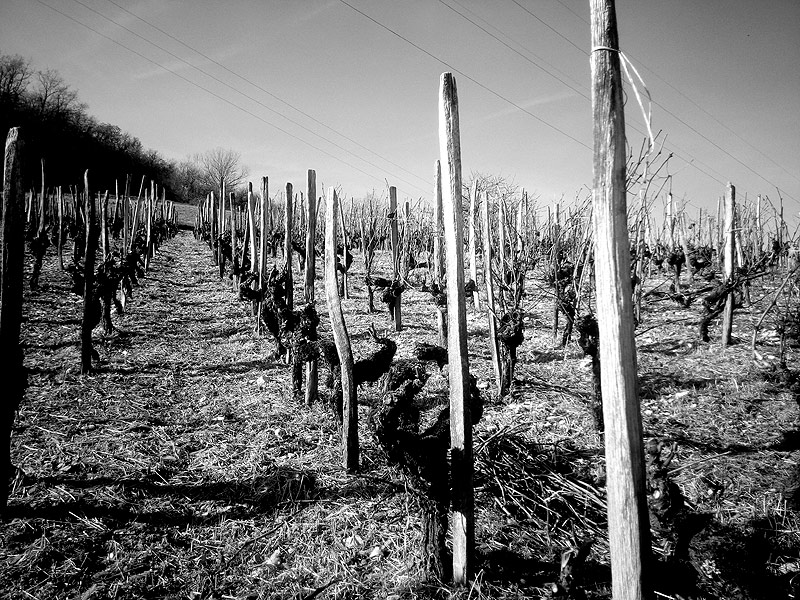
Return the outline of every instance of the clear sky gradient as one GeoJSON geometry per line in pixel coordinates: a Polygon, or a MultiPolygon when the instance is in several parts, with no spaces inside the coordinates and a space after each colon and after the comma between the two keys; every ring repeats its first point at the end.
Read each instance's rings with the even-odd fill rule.
{"type": "MultiPolygon", "coordinates": [[[[589,70],[589,1],[583,0],[0,0],[0,52],[28,57],[36,68],[56,68],[99,120],[116,124],[171,160],[220,146],[239,151],[254,183],[267,174],[272,195],[290,182],[303,191],[306,169],[315,168],[320,184],[340,186],[348,198],[396,184],[402,198],[431,198],[434,160],[438,157],[437,94],[440,73],[454,71],[458,87],[464,176],[474,171],[505,176],[540,198],[540,205],[585,194],[591,183],[591,118],[589,70]]],[[[621,47],[641,74],[652,97],[652,129],[666,133],[675,198],[686,200],[690,209],[714,207],[728,180],[736,184],[738,196],[764,194],[777,204],[779,188],[790,215],[800,213],[800,1],[794,0],[747,1],[743,0],[626,0],[617,2],[621,47]]],[[[643,118],[627,83],[628,140],[638,150],[645,131],[643,118]]]]}

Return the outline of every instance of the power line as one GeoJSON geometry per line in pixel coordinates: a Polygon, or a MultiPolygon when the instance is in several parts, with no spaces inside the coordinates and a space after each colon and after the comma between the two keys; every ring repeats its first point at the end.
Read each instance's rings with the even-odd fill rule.
{"type": "Polygon", "coordinates": [[[174,75],[184,81],[235,108],[290,137],[291,137],[365,175],[382,183],[384,180],[355,166],[339,157],[291,133],[247,109],[233,102],[211,90],[189,79],[132,48],[95,29],[89,25],[54,7],[41,0],[36,0],[37,2],[70,20],[136,55],[145,60],[174,75]]]}
{"type": "MultiPolygon", "coordinates": [[[[682,92],[676,87],[660,76],[652,69],[638,59],[636,60],[659,80],[686,99],[721,126],[773,164],[799,182],[799,178],[767,155],[719,120],[697,103],[682,92]]],[[[778,186],[753,169],[746,163],[735,156],[682,119],[658,101],[653,100],[653,103],[704,140],[733,160],[767,183],[777,188],[778,186]]],[[[566,36],[553,27],[524,6],[517,0],[510,0],[516,5],[533,18],[542,24],[583,54],[587,55],[585,49],[581,48],[566,36]]],[[[560,0],[556,1],[585,23],[590,22],[575,12],[560,0]]],[[[784,192],[786,196],[796,201],[790,194],[784,192]]]]}
{"type": "Polygon", "coordinates": [[[398,169],[422,181],[428,183],[425,179],[413,172],[408,170],[352,138],[321,121],[253,81],[212,58],[201,51],[191,46],[172,34],[125,8],[113,0],[105,0],[174,41],[224,70],[228,73],[295,111],[314,122],[384,161],[398,169]]]}
{"type": "Polygon", "coordinates": [[[452,71],[459,74],[479,87],[528,115],[547,127],[559,133],[590,151],[592,149],[589,145],[538,116],[508,98],[442,59],[362,11],[345,0],[338,1],[352,10],[415,48],[424,54],[442,64],[452,71]]]}
{"type": "MultiPolygon", "coordinates": [[[[80,0],[72,0],[76,3],[104,19],[130,33],[138,38],[155,47],[206,76],[223,85],[227,86],[228,84],[214,75],[190,63],[186,60],[165,48],[123,25],[106,16],[85,4],[80,0]]],[[[235,92],[255,103],[267,110],[285,119],[309,133],[329,143],[340,150],[354,156],[360,160],[377,169],[382,170],[384,169],[368,160],[361,158],[342,146],[331,140],[315,132],[309,128],[286,116],[266,105],[255,98],[247,94],[236,88],[233,88],[235,92]]],[[[401,178],[397,178],[413,187],[417,187],[421,192],[423,189],[401,178]]],[[[426,180],[411,173],[416,177],[422,181],[426,180]]]]}
{"type": "MultiPolygon", "coordinates": [[[[543,70],[546,73],[576,92],[582,97],[588,101],[592,100],[587,93],[577,89],[527,57],[477,23],[442,0],[438,1],[456,14],[460,16],[485,33],[532,64],[543,70]]],[[[724,176],[709,165],[695,158],[674,143],[669,143],[673,148],[689,157],[691,160],[682,159],[690,166],[701,173],[720,184],[725,186],[724,176]],[[709,173],[708,170],[716,172],[722,179],[717,178],[709,173]],[[698,164],[703,165],[707,170],[700,168],[698,164]]],[[[472,11],[462,5],[456,0],[452,1],[457,4],[500,33],[508,39],[513,41],[511,37],[504,34],[498,29],[479,17],[472,11]]],[[[629,118],[627,126],[643,135],[647,135],[642,130],[634,126],[629,118]]],[[[515,42],[531,54],[535,56],[537,55],[523,45],[515,42]]],[[[554,66],[537,56],[541,60],[555,70],[561,72],[554,66]]],[[[577,48],[585,55],[585,51],[573,44],[577,48]]]]}
{"type": "MultiPolygon", "coordinates": [[[[586,91],[575,86],[554,74],[546,68],[513,47],[489,31],[485,28],[451,6],[443,0],[437,0],[444,6],[457,14],[510,50],[525,60],[559,81],[572,90],[586,99],[590,99],[589,95],[586,91]]],[[[570,77],[558,69],[525,47],[526,51],[565,77],[570,77]]],[[[469,12],[474,15],[475,13],[462,5],[456,0],[454,2],[469,12]]],[[[576,85],[580,86],[581,84],[572,80],[576,85]]]]}

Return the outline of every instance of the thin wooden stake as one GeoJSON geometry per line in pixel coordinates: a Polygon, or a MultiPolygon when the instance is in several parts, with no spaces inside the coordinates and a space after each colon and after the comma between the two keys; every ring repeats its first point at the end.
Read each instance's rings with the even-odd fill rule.
{"type": "Polygon", "coordinates": [[[92,297],[94,290],[94,276],[95,256],[98,244],[95,203],[90,193],[88,179],[88,169],[84,175],[85,201],[85,216],[86,236],[84,260],[84,274],[83,311],[81,327],[81,374],[88,374],[92,372],[92,359],[93,349],[92,342],[93,316],[92,297]]]}
{"type": "Polygon", "coordinates": [[[286,303],[287,308],[291,311],[293,308],[293,284],[292,261],[292,244],[291,244],[293,213],[293,204],[292,183],[286,183],[286,198],[284,227],[285,227],[284,247],[285,267],[286,274],[285,277],[286,303]]]}
{"type": "Polygon", "coordinates": [[[469,390],[469,362],[467,350],[466,306],[464,296],[463,221],[461,210],[462,178],[457,89],[453,73],[443,73],[440,80],[439,127],[440,157],[443,166],[442,173],[443,208],[447,263],[448,333],[448,357],[450,400],[453,564],[453,580],[456,585],[465,585],[472,574],[472,562],[475,542],[473,472],[472,426],[468,400],[469,390]]]}
{"type": "MultiPolygon", "coordinates": [[[[435,160],[435,196],[434,219],[435,226],[434,245],[434,279],[436,284],[441,288],[445,273],[445,263],[444,248],[442,243],[443,231],[442,183],[441,164],[441,160],[435,160]]],[[[437,318],[437,328],[439,345],[447,348],[447,316],[446,312],[437,308],[436,312],[437,318]]]]}
{"type": "MultiPolygon", "coordinates": [[[[724,234],[726,239],[724,257],[725,280],[729,285],[734,279],[736,254],[735,217],[735,187],[728,182],[725,199],[725,219],[724,234]]],[[[734,301],[734,293],[732,289],[727,295],[725,307],[723,313],[722,336],[722,344],[724,348],[732,343],[732,332],[734,301]]]]}
{"type": "Polygon", "coordinates": [[[472,188],[471,193],[469,213],[469,247],[470,269],[470,276],[475,285],[475,290],[473,294],[474,311],[480,311],[480,296],[478,290],[477,246],[477,229],[476,225],[477,215],[478,187],[478,179],[475,178],[472,188]]]}
{"type": "Polygon", "coordinates": [[[488,342],[498,395],[502,394],[502,376],[497,336],[497,324],[495,308],[494,285],[492,269],[492,258],[491,229],[488,196],[486,192],[483,204],[483,241],[484,275],[486,290],[488,329],[488,342]]]}
{"type": "MultiPolygon", "coordinates": [[[[315,291],[314,287],[316,274],[315,267],[316,208],[316,172],[309,168],[307,175],[306,235],[305,246],[306,257],[305,264],[305,275],[304,296],[307,303],[315,303],[315,291]]],[[[318,365],[316,360],[307,362],[306,371],[305,403],[309,406],[316,400],[318,392],[318,365]]]]}

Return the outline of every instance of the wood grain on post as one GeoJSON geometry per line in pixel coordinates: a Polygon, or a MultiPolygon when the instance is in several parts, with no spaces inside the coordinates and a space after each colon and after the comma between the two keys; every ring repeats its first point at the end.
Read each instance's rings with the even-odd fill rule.
{"type": "Polygon", "coordinates": [[[84,276],[83,309],[81,328],[81,374],[88,374],[92,372],[92,356],[93,352],[92,339],[92,331],[95,321],[93,313],[94,309],[92,299],[94,288],[94,276],[95,256],[98,244],[95,203],[90,193],[88,179],[88,169],[84,175],[85,201],[85,216],[86,236],[84,260],[84,276]]]}
{"type": "Polygon", "coordinates": [[[332,331],[340,362],[342,392],[343,396],[343,426],[342,431],[343,465],[347,472],[351,473],[358,470],[359,460],[358,417],[357,392],[353,376],[353,354],[345,322],[338,290],[337,271],[337,222],[338,198],[335,189],[330,188],[326,204],[325,255],[325,288],[332,331]]]}
{"type": "MultiPolygon", "coordinates": [[[[441,164],[441,160],[435,160],[435,186],[434,223],[435,227],[434,242],[434,279],[436,284],[441,288],[445,273],[445,263],[444,248],[442,243],[443,233],[442,183],[441,164]]],[[[437,308],[437,322],[438,342],[440,346],[447,348],[447,316],[445,312],[437,308]]]]}
{"type": "MultiPolygon", "coordinates": [[[[726,284],[731,284],[735,275],[736,247],[735,224],[735,187],[728,182],[725,199],[725,218],[724,233],[725,237],[724,270],[726,284]]],[[[724,348],[732,343],[732,332],[734,301],[734,293],[732,289],[727,295],[725,307],[723,313],[722,336],[722,344],[724,348]]]]}
{"type": "MultiPolygon", "coordinates": [[[[316,208],[316,172],[309,168],[307,175],[306,235],[305,246],[306,257],[305,264],[305,275],[304,296],[307,303],[315,303],[315,291],[314,287],[316,274],[315,267],[316,208]]],[[[306,371],[305,403],[310,406],[317,399],[318,389],[318,364],[316,360],[307,362],[306,371]]]]}
{"type": "Polygon", "coordinates": [[[498,394],[502,394],[502,377],[497,336],[497,327],[494,292],[494,285],[492,269],[492,260],[491,227],[488,196],[485,192],[482,212],[483,224],[483,238],[484,276],[486,288],[488,331],[488,341],[492,365],[498,394]]]}
{"type": "Polygon", "coordinates": [[[23,296],[25,196],[22,185],[22,166],[24,147],[19,127],[9,129],[5,145],[2,206],[0,204],[0,353],[4,357],[0,364],[0,378],[3,382],[4,390],[0,404],[0,515],[5,511],[9,492],[10,466],[10,440],[14,417],[24,392],[25,378],[23,367],[23,350],[20,342],[23,296]]]}
{"type": "Polygon", "coordinates": [[[625,131],[615,8],[613,0],[591,0],[591,59],[594,156],[593,202],[594,206],[596,288],[602,370],[601,383],[604,408],[609,534],[612,575],[612,593],[615,600],[640,600],[647,596],[644,579],[650,552],[649,518],[646,500],[641,418],[637,384],[637,364],[631,296],[630,253],[627,224],[625,173],[625,131]]]}
{"type": "Polygon", "coordinates": [[[291,183],[286,183],[286,197],[284,227],[284,238],[285,276],[286,305],[289,310],[293,310],[293,284],[292,261],[292,248],[291,241],[293,213],[293,197],[292,192],[293,188],[291,183]]]}
{"type": "Polygon", "coordinates": [[[457,90],[453,73],[443,73],[440,80],[439,99],[439,136],[442,173],[443,209],[447,264],[448,330],[448,357],[450,400],[453,560],[453,580],[456,585],[465,585],[471,575],[475,536],[474,513],[472,426],[468,400],[469,388],[469,366],[467,348],[466,308],[464,295],[463,218],[461,210],[462,180],[457,90]]]}

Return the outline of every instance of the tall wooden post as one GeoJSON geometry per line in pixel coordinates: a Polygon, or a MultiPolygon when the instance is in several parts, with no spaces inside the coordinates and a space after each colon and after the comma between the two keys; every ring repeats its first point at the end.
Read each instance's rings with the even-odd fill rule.
{"type": "MultiPolygon", "coordinates": [[[[725,201],[725,224],[724,228],[725,242],[724,262],[725,280],[727,284],[731,283],[735,275],[736,247],[735,224],[735,187],[729,182],[727,186],[725,201]]],[[[722,344],[724,348],[732,343],[732,332],[734,301],[734,294],[732,290],[727,294],[725,307],[723,313],[722,336],[722,344]]]]}
{"type": "MultiPolygon", "coordinates": [[[[398,280],[400,272],[399,267],[400,254],[397,212],[397,203],[396,186],[390,186],[389,191],[389,213],[390,235],[393,269],[393,281],[398,280]]],[[[396,300],[392,308],[392,318],[395,328],[398,332],[402,330],[401,302],[401,295],[399,295],[396,300]]]]}
{"type": "Polygon", "coordinates": [[[593,202],[594,206],[596,288],[602,370],[601,379],[605,433],[609,534],[612,575],[612,594],[615,600],[640,600],[646,597],[645,574],[650,552],[649,520],[646,499],[641,418],[637,382],[637,364],[631,296],[630,251],[627,224],[625,176],[625,130],[615,8],[613,0],[591,0],[591,60],[594,155],[593,202]]]}
{"type": "Polygon", "coordinates": [[[474,505],[472,427],[468,400],[469,392],[469,366],[467,348],[466,308],[464,296],[463,219],[461,208],[462,180],[457,90],[453,73],[443,73],[440,80],[439,127],[440,159],[443,166],[442,173],[443,209],[447,264],[448,330],[448,357],[450,400],[453,560],[453,580],[456,585],[465,585],[471,575],[474,546],[474,505]]]}
{"type": "Polygon", "coordinates": [[[0,406],[0,516],[6,510],[9,491],[8,484],[10,476],[10,440],[14,417],[23,396],[26,378],[23,368],[23,352],[20,337],[23,298],[24,238],[25,198],[22,185],[22,166],[24,147],[19,127],[9,129],[5,145],[2,206],[0,204],[0,354],[4,357],[0,364],[0,377],[4,389],[0,406]]]}
{"type": "MultiPolygon", "coordinates": [[[[237,210],[235,204],[235,196],[234,192],[229,192],[230,216],[231,240],[231,253],[232,271],[233,275],[232,280],[232,285],[234,290],[238,290],[239,284],[239,263],[237,255],[237,248],[238,244],[237,233],[237,210]]],[[[251,240],[251,245],[254,245],[255,240],[251,240]]]]}
{"type": "Polygon", "coordinates": [[[498,394],[502,394],[502,377],[497,336],[497,324],[495,308],[494,287],[492,268],[492,255],[491,232],[488,193],[485,193],[482,215],[483,221],[483,241],[484,275],[486,290],[488,327],[488,341],[495,380],[498,394]]]}
{"type": "Polygon", "coordinates": [[[61,270],[64,270],[63,254],[63,225],[64,203],[61,186],[58,186],[56,191],[57,197],[58,222],[57,243],[57,254],[59,262],[59,266],[61,270]]]}
{"type": "Polygon", "coordinates": [[[98,242],[95,202],[90,193],[88,182],[88,169],[84,175],[85,199],[85,229],[86,233],[84,263],[84,277],[83,310],[81,329],[81,374],[88,374],[92,372],[92,357],[93,351],[92,340],[93,318],[92,297],[94,290],[94,274],[95,258],[98,242]]]}
{"type": "MultiPolygon", "coordinates": [[[[305,248],[306,255],[305,266],[304,298],[307,303],[315,303],[315,248],[316,226],[316,172],[309,168],[307,175],[306,233],[305,248]]],[[[315,359],[306,364],[306,376],[305,403],[310,406],[317,399],[318,387],[318,365],[315,359]]]]}
{"type": "Polygon", "coordinates": [[[470,269],[470,276],[476,287],[473,296],[474,307],[477,312],[481,309],[478,289],[477,252],[477,231],[476,222],[477,216],[478,186],[478,182],[476,177],[471,190],[469,217],[469,247],[470,269]]]}
{"type": "Polygon", "coordinates": [[[338,292],[337,271],[337,233],[337,225],[338,199],[335,188],[330,188],[326,205],[325,255],[325,286],[332,331],[340,362],[343,403],[343,426],[342,430],[343,466],[350,473],[357,471],[359,463],[358,416],[357,391],[353,377],[353,355],[341,305],[341,299],[338,292]]]}
{"type": "Polygon", "coordinates": [[[101,200],[101,212],[100,217],[101,253],[103,261],[108,259],[110,252],[108,233],[108,192],[106,191],[101,200]]]}
{"type": "Polygon", "coordinates": [[[262,177],[261,188],[259,236],[258,271],[258,279],[259,289],[262,289],[263,280],[266,276],[266,252],[268,237],[268,216],[269,210],[268,187],[268,177],[262,177]]]}
{"type": "Polygon", "coordinates": [[[342,204],[340,201],[339,206],[339,211],[338,215],[340,220],[342,243],[343,250],[342,255],[343,264],[342,262],[341,284],[342,298],[346,300],[349,299],[348,270],[347,263],[347,256],[349,249],[349,243],[347,229],[342,204]]]}
{"type": "MultiPolygon", "coordinates": [[[[434,240],[434,279],[436,284],[441,287],[445,272],[445,261],[444,250],[442,242],[443,232],[442,181],[441,164],[441,160],[435,160],[435,180],[434,191],[435,195],[434,216],[435,231],[434,240]]],[[[445,311],[437,308],[437,323],[438,341],[440,346],[447,347],[447,315],[445,311]]]]}
{"type": "Polygon", "coordinates": [[[285,276],[286,302],[287,308],[291,311],[293,308],[293,284],[292,261],[292,244],[291,244],[293,212],[293,199],[292,190],[293,188],[291,183],[286,183],[286,190],[285,218],[284,223],[285,233],[284,238],[285,276]]]}

